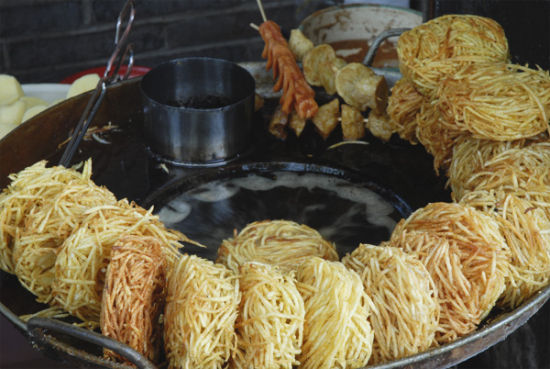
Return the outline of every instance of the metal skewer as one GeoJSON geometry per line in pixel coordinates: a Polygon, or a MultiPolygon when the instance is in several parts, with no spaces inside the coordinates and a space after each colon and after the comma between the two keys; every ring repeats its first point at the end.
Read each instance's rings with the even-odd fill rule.
{"type": "Polygon", "coordinates": [[[86,106],[77,126],[76,126],[59,162],[59,165],[68,167],[77,149],[89,126],[97,112],[106,93],[108,85],[118,81],[127,79],[131,72],[133,65],[133,45],[127,42],[129,33],[133,23],[135,15],[135,11],[134,0],[127,0],[117,19],[114,47],[115,47],[107,63],[106,68],[86,106]],[[119,76],[119,71],[121,66],[126,59],[128,59],[127,69],[124,76],[119,76]],[[127,24],[122,32],[123,24],[127,24]]]}
{"type": "Polygon", "coordinates": [[[393,36],[399,36],[404,32],[410,30],[410,28],[395,28],[386,30],[381,33],[375,38],[370,46],[368,51],[363,60],[363,64],[370,67],[374,59],[376,53],[382,42],[386,39],[393,36]]]}

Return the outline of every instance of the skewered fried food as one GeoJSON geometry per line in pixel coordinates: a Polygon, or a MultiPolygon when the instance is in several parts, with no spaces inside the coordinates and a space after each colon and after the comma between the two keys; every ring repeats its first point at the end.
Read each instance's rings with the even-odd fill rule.
{"type": "Polygon", "coordinates": [[[450,342],[461,336],[474,331],[483,318],[489,313],[504,289],[504,278],[507,272],[508,262],[506,243],[500,232],[498,224],[494,219],[471,207],[454,203],[431,203],[415,212],[405,220],[400,221],[395,228],[388,245],[402,248],[405,252],[414,254],[424,263],[438,289],[438,297],[440,301],[440,314],[439,327],[436,333],[436,341],[441,344],[450,342]]]}
{"type": "Polygon", "coordinates": [[[365,111],[368,107],[378,112],[383,112],[386,108],[388,96],[388,87],[384,77],[376,74],[371,69],[360,63],[351,63],[338,70],[335,81],[336,90],[346,103],[357,108],[361,111],[365,111]]]}
{"type": "Polygon", "coordinates": [[[374,109],[369,112],[368,118],[366,124],[367,129],[372,133],[372,135],[382,140],[387,142],[392,137],[393,131],[391,125],[389,116],[385,112],[381,113],[377,113],[374,109]]]}
{"type": "Polygon", "coordinates": [[[314,255],[330,260],[337,260],[338,256],[334,244],[325,240],[317,231],[307,226],[292,221],[282,220],[265,220],[250,223],[232,238],[223,240],[218,252],[217,262],[222,263],[236,272],[240,266],[249,261],[255,261],[278,266],[283,272],[294,270],[303,262],[314,255]]]}
{"type": "Polygon", "coordinates": [[[278,79],[272,90],[279,91],[282,87],[283,93],[280,101],[283,111],[288,114],[294,109],[303,118],[310,118],[314,116],[318,108],[317,104],[314,99],[315,93],[307,83],[290,49],[287,42],[282,35],[280,28],[275,22],[267,20],[260,25],[259,30],[261,36],[265,43],[264,49],[262,53],[262,57],[267,59],[266,69],[273,68],[273,77],[278,79]]]}
{"type": "Polygon", "coordinates": [[[374,333],[373,352],[370,364],[375,364],[400,358],[420,352],[429,348],[433,343],[439,319],[439,301],[437,297],[437,290],[431,277],[423,264],[415,256],[407,254],[401,249],[389,246],[374,246],[361,243],[352,253],[347,255],[342,259],[342,263],[360,275],[367,295],[371,298],[376,309],[373,309],[370,320],[374,333]]]}
{"type": "Polygon", "coordinates": [[[502,28],[498,23],[491,19],[473,15],[445,15],[431,20],[400,35],[397,47],[400,69],[404,77],[413,82],[416,88],[425,96],[431,96],[437,88],[440,81],[447,76],[452,74],[462,66],[482,62],[506,62],[509,57],[508,43],[502,28]]]}
{"type": "Polygon", "coordinates": [[[326,140],[332,132],[339,124],[339,113],[340,103],[337,97],[329,102],[319,107],[317,114],[313,117],[312,121],[321,137],[326,140]]]}
{"type": "Polygon", "coordinates": [[[416,136],[416,116],[419,112],[425,98],[420,94],[409,80],[402,78],[395,83],[392,88],[388,101],[387,112],[390,117],[393,130],[403,139],[408,141],[412,144],[417,144],[418,140],[416,136]]]}
{"type": "Polygon", "coordinates": [[[208,368],[221,369],[229,359],[236,346],[235,323],[240,299],[239,282],[235,273],[223,266],[193,255],[183,255],[176,263],[168,278],[164,325],[164,338],[166,354],[170,369],[181,368],[208,368]]]}
{"type": "Polygon", "coordinates": [[[277,267],[255,262],[247,262],[240,267],[240,288],[242,295],[236,326],[237,336],[237,348],[231,362],[230,368],[284,368],[291,369],[299,363],[295,357],[300,353],[302,345],[305,313],[303,300],[296,286],[294,273],[286,274],[281,273],[277,267]]]}
{"type": "Polygon", "coordinates": [[[105,205],[91,209],[83,221],[64,242],[60,248],[55,263],[55,276],[52,286],[53,304],[61,307],[71,314],[92,325],[99,322],[101,306],[101,296],[104,285],[105,274],[111,255],[112,246],[122,237],[127,235],[148,236],[157,238],[161,243],[163,253],[169,268],[178,254],[178,249],[182,246],[179,241],[192,241],[179,232],[165,228],[156,215],[152,215],[152,209],[148,211],[134,204],[130,204],[125,200],[119,200],[116,205],[105,205]]]}
{"type": "Polygon", "coordinates": [[[17,234],[14,240],[13,256],[14,270],[21,284],[36,296],[38,302],[49,303],[51,299],[51,288],[55,273],[54,268],[58,250],[65,240],[84,218],[87,210],[96,206],[116,204],[116,197],[106,188],[97,186],[89,179],[76,179],[70,181],[63,186],[57,194],[42,199],[40,206],[35,206],[27,213],[24,225],[17,234]]]}
{"type": "Polygon", "coordinates": [[[304,74],[309,84],[316,86],[322,86],[329,95],[332,95],[336,93],[335,79],[337,71],[346,65],[345,60],[336,56],[334,49],[329,44],[320,44],[311,49],[304,57],[303,64],[304,74]]]}
{"type": "Polygon", "coordinates": [[[46,167],[47,161],[40,161],[8,177],[12,182],[0,194],[0,268],[9,273],[14,273],[13,254],[14,239],[20,228],[24,226],[24,222],[28,213],[34,208],[38,208],[48,199],[54,197],[61,192],[67,183],[74,180],[89,180],[91,173],[91,161],[85,163],[81,173],[75,170],[65,168],[60,166],[46,167]]]}
{"type": "MultiPolygon", "coordinates": [[[[162,346],[162,327],[158,320],[164,307],[166,276],[166,266],[160,242],[152,237],[127,236],[117,241],[113,247],[112,254],[107,270],[102,298],[100,318],[101,333],[106,336],[112,338],[129,346],[154,362],[158,361],[162,346]]],[[[120,361],[127,362],[121,356],[105,348],[104,353],[106,357],[120,361]]]]}
{"type": "Polygon", "coordinates": [[[294,131],[296,136],[299,137],[303,131],[305,127],[307,122],[306,119],[302,118],[294,111],[292,111],[289,118],[289,125],[288,123],[289,128],[293,130],[294,131]]]}
{"type": "Polygon", "coordinates": [[[500,141],[515,140],[530,137],[549,130],[548,126],[550,106],[550,74],[545,71],[532,69],[514,64],[494,63],[479,63],[464,67],[440,82],[437,92],[437,99],[436,104],[443,118],[442,123],[452,130],[471,133],[472,137],[500,141]]]}
{"type": "Polygon", "coordinates": [[[548,232],[550,228],[550,221],[543,209],[535,207],[530,201],[503,192],[487,191],[482,190],[468,193],[462,198],[461,203],[467,205],[472,206],[494,217],[498,223],[502,234],[505,239],[510,256],[509,261],[509,270],[505,277],[505,290],[497,302],[497,306],[508,309],[514,309],[540,289],[550,283],[550,236],[548,232]]]}
{"type": "Polygon", "coordinates": [[[341,104],[341,126],[344,140],[357,140],[365,136],[365,125],[363,116],[359,110],[351,106],[346,104],[341,104]]]}
{"type": "Polygon", "coordinates": [[[360,276],[353,271],[348,269],[340,262],[324,260],[318,257],[312,257],[302,264],[297,273],[298,287],[304,300],[305,312],[304,337],[302,352],[299,356],[300,367],[305,369],[356,368],[365,366],[368,362],[372,352],[373,333],[369,320],[372,311],[374,307],[370,298],[364,291],[360,276]]]}
{"type": "Polygon", "coordinates": [[[269,133],[278,138],[284,140],[287,136],[286,126],[288,125],[289,119],[289,115],[283,111],[282,106],[278,105],[275,110],[270,120],[268,128],[269,133]]]}
{"type": "Polygon", "coordinates": [[[292,29],[290,33],[289,42],[289,46],[297,61],[302,61],[304,57],[310,50],[314,48],[314,45],[312,41],[304,35],[302,31],[298,29],[292,29]]]}

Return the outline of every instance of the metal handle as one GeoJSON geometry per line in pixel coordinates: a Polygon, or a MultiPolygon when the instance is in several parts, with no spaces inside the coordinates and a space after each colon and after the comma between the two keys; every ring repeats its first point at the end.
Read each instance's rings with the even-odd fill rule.
{"type": "Polygon", "coordinates": [[[113,351],[128,360],[139,369],[156,369],[155,365],[135,350],[124,344],[92,331],[57,320],[48,318],[33,317],[27,323],[27,330],[34,341],[61,351],[71,356],[79,356],[91,362],[111,368],[115,368],[128,367],[117,363],[76,348],[68,344],[61,341],[53,336],[46,333],[48,331],[69,336],[113,351]]]}
{"type": "Polygon", "coordinates": [[[85,109],[65,149],[59,162],[59,165],[68,167],[80,143],[97,112],[106,93],[107,85],[117,81],[125,79],[129,77],[133,65],[134,57],[132,44],[127,44],[128,36],[134,20],[135,14],[134,0],[127,0],[117,19],[115,38],[115,48],[108,61],[103,76],[99,81],[94,92],[91,96],[85,109]],[[120,67],[127,58],[128,60],[127,69],[124,76],[120,78],[119,73],[120,67]],[[124,31],[121,31],[124,24],[125,26],[124,31]]]}
{"type": "Polygon", "coordinates": [[[386,30],[381,33],[373,40],[372,44],[369,49],[363,60],[363,64],[370,67],[374,59],[376,53],[379,47],[384,40],[390,37],[397,36],[401,35],[404,32],[410,30],[410,28],[396,28],[392,29],[386,30]]]}

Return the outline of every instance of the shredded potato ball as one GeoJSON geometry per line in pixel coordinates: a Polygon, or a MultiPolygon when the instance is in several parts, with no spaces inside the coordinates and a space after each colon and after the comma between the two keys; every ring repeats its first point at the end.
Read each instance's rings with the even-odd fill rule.
{"type": "Polygon", "coordinates": [[[434,339],[439,320],[439,301],[437,297],[437,290],[431,277],[423,264],[414,256],[406,253],[398,248],[387,246],[375,246],[362,244],[350,254],[345,256],[342,261],[346,266],[360,275],[366,292],[371,298],[376,308],[372,312],[370,319],[374,334],[371,364],[375,364],[400,358],[418,353],[427,349],[434,343],[434,339]]]}
{"type": "Polygon", "coordinates": [[[472,191],[462,198],[461,203],[472,206],[494,217],[500,226],[500,230],[506,241],[510,253],[509,270],[505,278],[505,289],[497,303],[499,307],[514,309],[540,289],[550,283],[550,221],[543,210],[533,205],[530,201],[519,198],[512,194],[506,194],[502,192],[486,191],[472,191]]]}
{"type": "Polygon", "coordinates": [[[105,205],[90,210],[81,225],[68,237],[60,248],[55,263],[55,276],[52,287],[52,293],[54,297],[54,303],[73,315],[91,324],[97,324],[99,320],[101,307],[101,296],[106,271],[111,255],[112,246],[122,237],[126,235],[149,236],[157,238],[161,243],[163,254],[167,260],[169,268],[176,256],[181,245],[178,241],[189,241],[183,234],[165,228],[154,214],[134,204],[130,204],[125,200],[121,200],[115,205],[105,205]]]}
{"type": "MultiPolygon", "coordinates": [[[[166,276],[166,267],[161,245],[157,239],[150,237],[127,236],[122,238],[113,246],[111,259],[107,270],[101,306],[100,325],[102,334],[125,344],[139,352],[153,362],[157,362],[161,351],[162,337],[162,325],[158,322],[164,306],[166,276]]],[[[104,353],[106,357],[126,362],[121,356],[105,348],[104,353]]]]}
{"type": "Polygon", "coordinates": [[[44,198],[41,205],[33,207],[26,216],[25,225],[15,237],[13,255],[15,273],[23,286],[36,295],[39,302],[49,303],[51,299],[51,288],[55,273],[54,268],[57,251],[64,241],[83,219],[85,211],[96,206],[116,203],[116,197],[106,188],[97,186],[90,180],[71,180],[55,196],[44,198]]]}
{"type": "Polygon", "coordinates": [[[183,255],[176,263],[168,278],[167,289],[167,298],[164,322],[164,332],[165,350],[170,368],[221,368],[225,366],[236,346],[235,322],[240,298],[238,277],[230,270],[224,266],[193,255],[183,255]]]}
{"type": "Polygon", "coordinates": [[[305,260],[312,256],[318,256],[330,260],[339,260],[334,244],[325,240],[317,231],[305,225],[301,225],[293,221],[281,220],[265,220],[250,223],[232,238],[224,240],[219,248],[217,261],[237,272],[240,265],[250,261],[256,261],[276,265],[284,272],[294,270],[305,260]]]}
{"type": "Polygon", "coordinates": [[[462,66],[482,62],[506,62],[509,57],[508,43],[502,27],[492,19],[473,15],[445,15],[434,19],[401,34],[398,41],[397,50],[401,71],[404,77],[412,81],[423,95],[428,96],[436,90],[441,79],[453,73],[462,66]]]}
{"type": "Polygon", "coordinates": [[[297,273],[298,287],[304,299],[305,309],[304,342],[302,348],[302,352],[299,356],[300,368],[309,369],[321,369],[342,368],[355,369],[366,365],[371,357],[373,338],[374,334],[369,321],[374,306],[371,300],[364,290],[360,276],[354,271],[347,269],[341,262],[327,261],[317,257],[312,257],[302,264],[297,273]]]}
{"type": "Polygon", "coordinates": [[[244,263],[240,268],[240,288],[242,295],[236,326],[237,334],[237,349],[231,363],[231,367],[243,369],[254,368],[284,368],[291,369],[300,363],[296,359],[302,345],[305,313],[303,300],[297,289],[293,273],[287,274],[280,273],[276,267],[255,262],[244,263]]]}
{"type": "Polygon", "coordinates": [[[393,131],[397,133],[403,139],[408,141],[412,144],[417,144],[418,140],[416,136],[417,125],[416,116],[419,112],[425,98],[420,94],[409,80],[402,78],[395,83],[391,90],[391,94],[388,100],[387,112],[390,117],[393,131]]]}
{"type": "Polygon", "coordinates": [[[57,166],[46,168],[47,161],[40,161],[9,177],[11,183],[0,194],[0,268],[9,273],[14,273],[14,264],[12,258],[15,236],[24,227],[24,223],[27,216],[32,209],[39,209],[42,204],[55,196],[62,191],[66,184],[72,181],[89,180],[91,176],[91,160],[85,163],[81,173],[75,170],[57,166]]]}
{"type": "Polygon", "coordinates": [[[439,343],[447,343],[474,330],[484,317],[489,313],[504,289],[504,278],[509,267],[506,242],[500,232],[498,224],[494,219],[471,207],[454,203],[432,203],[414,212],[405,220],[399,222],[392,234],[389,245],[402,248],[406,252],[415,254],[424,264],[430,273],[437,288],[440,302],[440,318],[435,340],[439,343]]]}

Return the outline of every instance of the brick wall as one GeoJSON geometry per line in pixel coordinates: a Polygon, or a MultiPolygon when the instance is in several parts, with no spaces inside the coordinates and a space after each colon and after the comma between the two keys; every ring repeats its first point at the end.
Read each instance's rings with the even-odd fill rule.
{"type": "MultiPolygon", "coordinates": [[[[22,83],[39,82],[56,82],[76,72],[93,67],[104,66],[113,49],[116,18],[125,0],[0,0],[0,72],[15,75],[22,83]]],[[[261,18],[255,0],[136,0],[136,18],[129,38],[134,44],[136,65],[152,66],[173,58],[198,55],[216,57],[237,61],[260,60],[263,43],[257,32],[249,26],[250,22],[261,23],[261,18]]],[[[332,5],[342,1],[288,0],[262,0],[265,10],[269,17],[288,29],[298,24],[303,17],[316,9],[332,5]]]]}

